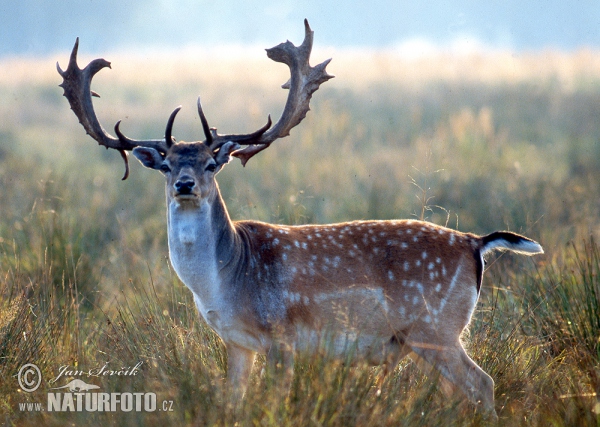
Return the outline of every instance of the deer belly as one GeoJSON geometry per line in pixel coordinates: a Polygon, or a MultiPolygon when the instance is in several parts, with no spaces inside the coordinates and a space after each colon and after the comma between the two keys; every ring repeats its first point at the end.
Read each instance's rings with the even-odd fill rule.
{"type": "Polygon", "coordinates": [[[299,327],[296,331],[296,342],[294,346],[297,352],[312,354],[318,354],[328,358],[341,359],[347,360],[347,358],[374,361],[372,364],[381,364],[389,353],[391,337],[373,333],[373,331],[352,331],[348,330],[340,331],[317,330],[305,327],[299,327]]]}
{"type": "Polygon", "coordinates": [[[319,352],[336,357],[342,357],[350,353],[355,354],[360,357],[365,357],[379,353],[399,330],[405,326],[397,317],[390,313],[390,307],[382,290],[377,288],[362,288],[340,290],[330,293],[314,293],[311,298],[294,298],[293,294],[290,298],[306,305],[306,311],[311,315],[296,320],[296,348],[300,351],[319,352]]]}

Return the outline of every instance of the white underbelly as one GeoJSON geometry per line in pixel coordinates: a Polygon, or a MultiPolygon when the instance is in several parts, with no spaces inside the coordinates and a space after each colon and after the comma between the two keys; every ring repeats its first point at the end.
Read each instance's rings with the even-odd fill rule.
{"type": "Polygon", "coordinates": [[[386,355],[390,350],[390,345],[391,335],[378,335],[366,332],[342,331],[334,331],[316,330],[305,327],[298,327],[296,331],[296,338],[295,349],[299,352],[324,356],[329,358],[342,359],[364,359],[373,361],[384,360],[386,355]]]}

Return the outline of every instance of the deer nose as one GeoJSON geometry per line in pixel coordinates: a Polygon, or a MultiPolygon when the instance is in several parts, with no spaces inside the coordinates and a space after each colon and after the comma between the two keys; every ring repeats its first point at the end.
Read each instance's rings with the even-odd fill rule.
{"type": "Polygon", "coordinates": [[[193,188],[194,188],[195,184],[194,180],[188,177],[184,177],[176,181],[174,185],[175,188],[178,193],[183,195],[190,194],[191,194],[193,188]]]}

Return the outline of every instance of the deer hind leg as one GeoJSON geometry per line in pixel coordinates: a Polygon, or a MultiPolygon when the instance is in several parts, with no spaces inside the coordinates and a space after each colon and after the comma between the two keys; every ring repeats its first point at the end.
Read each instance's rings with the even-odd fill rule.
{"type": "Polygon", "coordinates": [[[424,359],[414,352],[411,352],[410,355],[411,360],[415,363],[420,371],[425,375],[429,377],[432,377],[439,374],[438,382],[441,390],[448,399],[452,398],[455,394],[457,387],[451,382],[443,376],[429,363],[424,359]]]}
{"type": "MultiPolygon", "coordinates": [[[[450,346],[435,346],[428,344],[415,343],[411,346],[414,353],[438,371],[442,376],[465,394],[470,401],[478,405],[482,405],[484,411],[495,419],[497,418],[494,406],[494,380],[478,366],[468,355],[460,343],[457,342],[450,346]]],[[[450,384],[441,382],[445,393],[452,393],[453,388],[450,384]]],[[[420,368],[423,367],[423,363],[418,363],[420,368]]]]}
{"type": "Polygon", "coordinates": [[[244,396],[247,387],[248,381],[254,362],[255,356],[255,352],[231,343],[226,343],[227,354],[228,358],[227,365],[227,390],[230,394],[230,401],[236,405],[240,403],[244,396]]]}
{"type": "Polygon", "coordinates": [[[381,364],[382,369],[376,379],[377,395],[381,395],[381,390],[383,383],[389,374],[391,372],[395,369],[399,362],[407,356],[411,352],[411,348],[405,344],[404,336],[403,332],[393,336],[388,343],[384,346],[383,353],[383,359],[381,362],[373,364],[381,364]]]}

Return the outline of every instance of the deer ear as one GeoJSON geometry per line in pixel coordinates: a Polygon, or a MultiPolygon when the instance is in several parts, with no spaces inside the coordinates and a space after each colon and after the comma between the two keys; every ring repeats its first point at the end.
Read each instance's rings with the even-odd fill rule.
{"type": "Polygon", "coordinates": [[[230,141],[223,144],[215,155],[215,160],[218,166],[221,166],[227,163],[231,160],[231,153],[241,148],[240,144],[230,141]]]}
{"type": "Polygon", "coordinates": [[[137,147],[132,150],[133,154],[145,167],[153,169],[160,169],[164,162],[164,158],[162,154],[153,148],[145,147],[137,147]]]}

